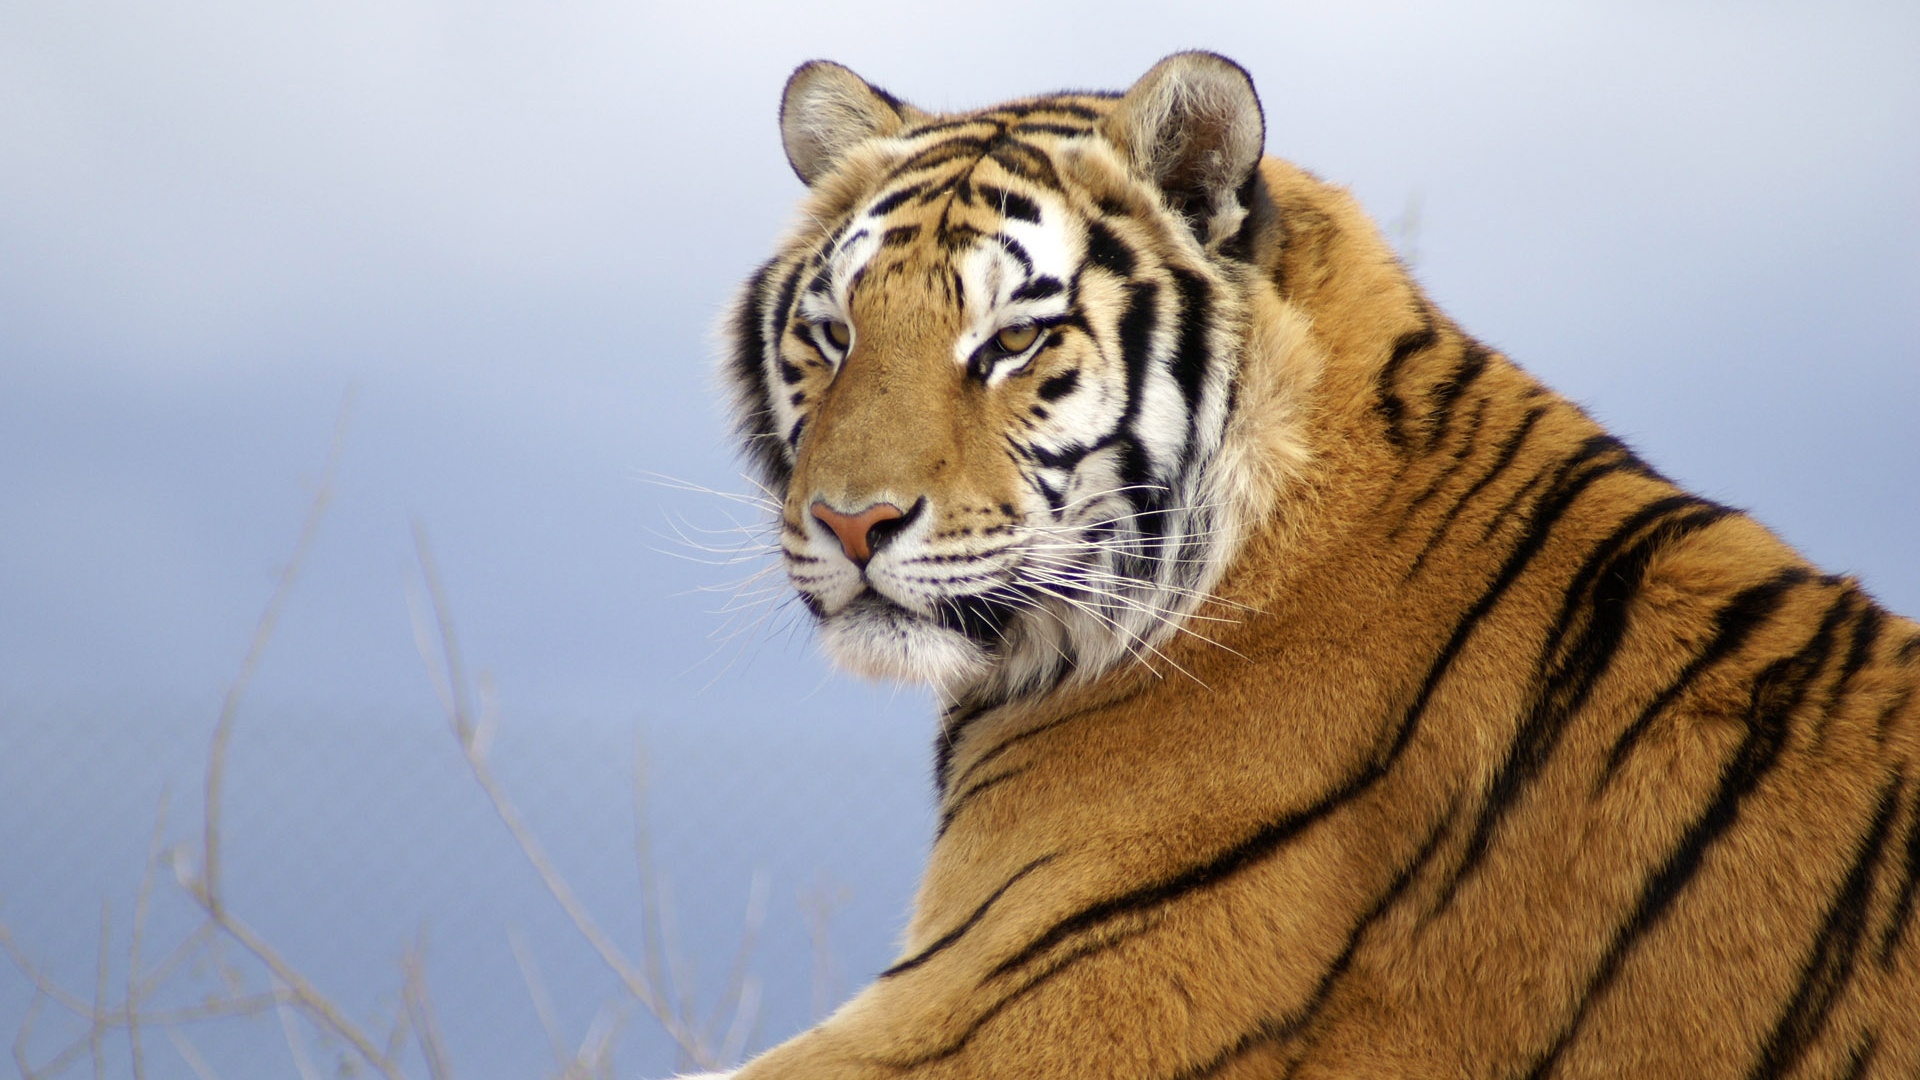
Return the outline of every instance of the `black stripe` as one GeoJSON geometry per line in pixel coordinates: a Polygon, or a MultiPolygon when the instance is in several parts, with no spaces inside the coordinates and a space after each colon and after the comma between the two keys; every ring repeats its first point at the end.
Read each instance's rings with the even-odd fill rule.
{"type": "Polygon", "coordinates": [[[960,160],[976,161],[987,153],[991,145],[991,138],[984,136],[956,136],[933,144],[915,153],[894,167],[889,178],[898,177],[911,172],[925,171],[960,160]]]}
{"type": "MultiPolygon", "coordinates": [[[[1129,691],[1096,707],[1075,710],[1012,735],[982,754],[971,763],[961,775],[953,779],[953,785],[964,785],[985,767],[1016,745],[1082,718],[1099,710],[1114,708],[1144,692],[1144,688],[1129,691]]],[[[955,726],[948,729],[953,733],[942,748],[950,755],[952,747],[957,745],[959,732],[994,705],[989,705],[976,712],[970,712],[955,726]]],[[[937,776],[943,780],[947,779],[945,766],[950,763],[950,756],[945,761],[937,762],[937,776]]],[[[943,781],[936,789],[943,795],[950,789],[950,785],[943,781]]]]}
{"type": "MultiPolygon", "coordinates": [[[[782,332],[792,323],[792,311],[799,288],[801,276],[807,268],[804,264],[796,263],[782,283],[767,324],[782,332]]],[[[773,341],[769,345],[777,345],[777,341],[773,341]]]]}
{"type": "Polygon", "coordinates": [[[909,224],[887,228],[883,233],[880,242],[883,248],[887,247],[904,246],[910,243],[918,237],[922,227],[918,224],[909,224]]]}
{"type": "Polygon", "coordinates": [[[1046,275],[1041,275],[1032,278],[1013,290],[1009,297],[1010,301],[1019,301],[1043,299],[1061,293],[1064,289],[1063,284],[1056,278],[1046,275]]]}
{"type": "Polygon", "coordinates": [[[1874,734],[1876,743],[1883,748],[1894,721],[1911,703],[1916,688],[1909,686],[1901,689],[1887,704],[1876,718],[1874,734]]]}
{"type": "Polygon", "coordinates": [[[1013,444],[1022,457],[1044,468],[1069,471],[1077,468],[1087,455],[1095,450],[1115,443],[1111,436],[1094,445],[1071,444],[1059,450],[1051,450],[1034,444],[1018,443],[1013,444]]]}
{"type": "Polygon", "coordinates": [[[1064,492],[1056,489],[1045,480],[1036,476],[1028,476],[1028,480],[1042,496],[1048,504],[1050,509],[1058,516],[1065,508],[1066,504],[1064,492]]]}
{"type": "Polygon", "coordinates": [[[1120,435],[1114,442],[1118,456],[1118,473],[1125,491],[1121,499],[1133,508],[1124,523],[1135,533],[1134,542],[1114,554],[1114,571],[1120,575],[1150,582],[1157,577],[1158,562],[1166,556],[1165,547],[1172,521],[1168,509],[1172,496],[1171,490],[1155,479],[1151,460],[1139,438],[1130,432],[1120,435]]]}
{"type": "Polygon", "coordinates": [[[1296,1026],[1286,1020],[1269,1017],[1262,1019],[1209,1059],[1184,1069],[1172,1076],[1171,1080],[1207,1080],[1258,1048],[1283,1041],[1295,1034],[1296,1026]]]}
{"type": "MultiPolygon", "coordinates": [[[[816,263],[818,271],[807,287],[809,294],[824,295],[830,292],[832,284],[831,268],[824,257],[816,263]]],[[[845,239],[844,246],[851,247],[872,234],[865,227],[856,230],[845,239]]],[[[831,241],[825,246],[831,248],[837,245],[837,241],[831,241]]]]}
{"type": "MultiPolygon", "coordinates": [[[[1844,695],[1851,686],[1852,680],[1872,660],[1872,651],[1882,629],[1885,616],[1873,601],[1853,583],[1843,579],[1845,594],[1858,604],[1856,617],[1853,622],[1849,649],[1834,683],[1834,696],[1844,695]]],[[[1814,731],[1813,744],[1816,751],[1824,748],[1834,712],[1830,709],[1822,717],[1814,731]]]]}
{"type": "Polygon", "coordinates": [[[1776,763],[1784,747],[1791,714],[1804,702],[1814,679],[1832,651],[1836,614],[1831,612],[1800,651],[1771,663],[1752,683],[1746,735],[1724,767],[1710,803],[1692,823],[1661,865],[1647,877],[1633,912],[1617,930],[1566,1025],[1528,1073],[1529,1080],[1538,1080],[1553,1073],[1562,1054],[1583,1028],[1592,1006],[1608,992],[1627,958],[1697,875],[1708,852],[1736,823],[1742,804],[1776,763]]]}
{"type": "Polygon", "coordinates": [[[992,129],[975,137],[984,138],[1006,126],[1004,120],[989,113],[978,113],[947,119],[934,121],[910,128],[900,134],[902,139],[919,139],[938,134],[972,128],[992,129]]]}
{"type": "Polygon", "coordinates": [[[1184,269],[1170,268],[1179,295],[1181,306],[1177,344],[1169,369],[1182,393],[1189,416],[1190,428],[1198,423],[1199,402],[1210,366],[1209,317],[1210,288],[1206,279],[1184,269]]]}
{"type": "Polygon", "coordinates": [[[1019,614],[1018,609],[1007,600],[988,594],[943,597],[935,603],[933,613],[940,626],[961,634],[977,644],[990,649],[997,644],[1004,644],[1005,629],[1019,614]]]}
{"type": "Polygon", "coordinates": [[[1088,221],[1085,254],[1086,259],[1094,265],[1122,279],[1127,279],[1133,274],[1136,263],[1134,254],[1114,232],[1098,221],[1088,221]]]}
{"type": "Polygon", "coordinates": [[[1779,572],[1765,582],[1742,590],[1714,615],[1714,636],[1672,682],[1650,701],[1618,737],[1610,751],[1594,792],[1597,797],[1613,780],[1626,759],[1657,717],[1708,668],[1738,650],[1751,634],[1774,615],[1789,590],[1808,581],[1812,575],[1804,567],[1793,567],[1779,572]]]}
{"type": "Polygon", "coordinates": [[[1430,392],[1433,402],[1429,416],[1428,450],[1432,449],[1450,429],[1452,414],[1461,393],[1489,368],[1492,352],[1480,343],[1470,340],[1465,343],[1461,361],[1449,375],[1430,392]]]}
{"type": "Polygon", "coordinates": [[[882,88],[867,83],[867,88],[887,105],[897,118],[904,119],[904,104],[902,100],[882,88]]]}
{"type": "Polygon", "coordinates": [[[1401,868],[1379,898],[1352,926],[1345,943],[1302,1006],[1287,1017],[1266,1017],[1209,1059],[1176,1073],[1173,1080],[1205,1080],[1259,1046],[1283,1041],[1310,1024],[1331,997],[1332,988],[1346,973],[1362,939],[1370,928],[1392,908],[1436,853],[1441,840],[1450,829],[1457,809],[1457,802],[1443,814],[1414,855],[1401,868]]]}
{"type": "Polygon", "coordinates": [[[996,186],[982,183],[974,186],[981,200],[1006,218],[1021,220],[1037,224],[1041,218],[1039,207],[1033,200],[1021,194],[996,186]]]}
{"type": "Polygon", "coordinates": [[[1034,144],[1007,137],[995,139],[995,144],[986,156],[1014,176],[1054,191],[1062,190],[1062,185],[1046,152],[1034,144]]]}
{"type": "Polygon", "coordinates": [[[1885,621],[1885,613],[1869,599],[1863,596],[1865,603],[1848,656],[1843,667],[1843,674],[1839,684],[1844,689],[1853,677],[1871,661],[1871,654],[1881,635],[1885,621]]]}
{"type": "Polygon", "coordinates": [[[888,1062],[898,1067],[910,1069],[952,1057],[960,1052],[984,1026],[1013,1004],[1081,961],[1146,933],[1152,926],[1136,926],[1113,934],[1103,939],[1084,943],[1065,954],[984,1010],[951,1042],[945,1046],[903,1061],[888,1062]]]}
{"type": "Polygon", "coordinates": [[[1892,971],[1895,956],[1912,922],[1917,896],[1920,892],[1920,784],[1916,784],[1916,795],[1904,845],[1900,883],[1889,916],[1887,926],[1882,932],[1878,959],[1883,970],[1892,971]]]}
{"type": "Polygon", "coordinates": [[[1667,548],[1733,514],[1731,510],[1688,495],[1673,495],[1643,506],[1594,549],[1570,583],[1557,621],[1542,646],[1536,694],[1527,717],[1519,724],[1505,760],[1491,784],[1459,863],[1433,903],[1427,918],[1443,913],[1468,878],[1482,865],[1491,848],[1492,836],[1554,753],[1566,729],[1604,675],[1625,636],[1634,601],[1653,558],[1667,548]],[[1585,625],[1577,639],[1555,658],[1575,619],[1584,616],[1585,625]],[[1628,548],[1630,538],[1641,537],[1628,548]]]}
{"type": "Polygon", "coordinates": [[[1387,889],[1354,925],[1342,950],[1335,958],[1298,1014],[1289,1025],[1295,1031],[1312,1022],[1330,999],[1334,986],[1344,977],[1365,934],[1398,903],[1408,889],[1437,854],[1442,840],[1451,830],[1457,815],[1459,799],[1457,794],[1453,802],[1439,819],[1413,857],[1399,870],[1387,889]]]}
{"type": "Polygon", "coordinates": [[[1835,1080],[1862,1080],[1878,1051],[1879,1041],[1878,1031],[1866,1033],[1854,1046],[1849,1053],[1844,1071],[1835,1080]]]}
{"type": "Polygon", "coordinates": [[[1873,821],[1857,847],[1854,862],[1821,925],[1792,994],[1748,1076],[1757,1080],[1789,1075],[1824,1028],[1832,1008],[1853,978],[1855,957],[1866,930],[1867,912],[1904,778],[1895,777],[1884,786],[1873,821]]]}
{"type": "MultiPolygon", "coordinates": [[[[1068,101],[1056,99],[1041,99],[1032,103],[1030,107],[1023,112],[1022,116],[1028,117],[1038,114],[1054,113],[1090,122],[1098,121],[1104,117],[1103,113],[1087,106],[1068,101]]],[[[1102,96],[1095,92],[1075,91],[1078,96],[1102,96]]],[[[1077,132],[1086,128],[1075,128],[1077,132]]]]}
{"type": "Polygon", "coordinates": [[[1134,282],[1126,285],[1127,299],[1118,329],[1120,350],[1126,374],[1127,395],[1120,425],[1123,429],[1140,408],[1141,391],[1153,344],[1153,335],[1158,319],[1157,304],[1158,288],[1153,282],[1134,282]]]}
{"type": "Polygon", "coordinates": [[[737,399],[742,406],[737,428],[748,456],[770,488],[777,490],[785,487],[788,474],[787,460],[774,439],[775,428],[766,370],[768,352],[765,308],[769,282],[776,263],[771,261],[757,269],[748,280],[735,313],[731,370],[740,387],[737,399]]]}
{"type": "Polygon", "coordinates": [[[1055,852],[1040,856],[1029,862],[994,890],[965,920],[915,955],[899,962],[879,974],[878,978],[890,978],[916,968],[957,942],[983,919],[992,906],[997,902],[1016,884],[1034,871],[1056,859],[1059,853],[1055,852]]]}
{"type": "Polygon", "coordinates": [[[1477,403],[1469,419],[1466,436],[1450,455],[1448,460],[1420,493],[1409,501],[1405,510],[1387,534],[1387,541],[1392,542],[1402,533],[1415,515],[1458,475],[1478,447],[1478,438],[1483,426],[1485,414],[1492,399],[1484,396],[1477,403]]]}
{"type": "Polygon", "coordinates": [[[1009,130],[1010,134],[1044,134],[1065,137],[1082,137],[1092,134],[1092,129],[1060,123],[1021,121],[1010,126],[1009,130]]]}
{"type": "Polygon", "coordinates": [[[1041,383],[1036,392],[1041,399],[1048,402],[1055,402],[1070,393],[1077,387],[1079,369],[1070,369],[1048,378],[1041,383]]]}
{"type": "Polygon", "coordinates": [[[955,704],[942,717],[939,733],[936,738],[933,774],[935,792],[943,797],[946,793],[952,756],[961,736],[969,726],[996,707],[999,702],[969,699],[955,704]]]}
{"type": "Polygon", "coordinates": [[[1424,683],[1398,722],[1393,737],[1381,753],[1317,802],[1276,819],[1204,863],[1195,864],[1167,878],[1093,904],[1055,923],[994,971],[995,975],[1030,962],[1069,936],[1122,915],[1167,903],[1185,894],[1218,883],[1275,852],[1288,841],[1365,792],[1387,775],[1410,743],[1427,704],[1469,636],[1540,551],[1557,520],[1594,480],[1627,466],[1622,460],[1594,462],[1621,449],[1611,437],[1597,436],[1586,441],[1575,455],[1564,462],[1550,500],[1544,500],[1526,535],[1486,591],[1456,625],[1452,636],[1432,663],[1424,683]]]}
{"type": "Polygon", "coordinates": [[[1535,494],[1547,479],[1547,474],[1543,472],[1533,475],[1512,494],[1493,514],[1489,515],[1488,520],[1479,537],[1479,542],[1483,544],[1491,540],[1520,505],[1535,494]]]}
{"type": "Polygon", "coordinates": [[[1034,761],[1023,764],[986,778],[974,784],[958,795],[944,808],[936,830],[936,840],[944,835],[962,808],[986,790],[1031,771],[1035,766],[1034,761]]]}
{"type": "Polygon", "coordinates": [[[868,216],[877,218],[884,216],[927,189],[927,184],[922,182],[902,186],[873,204],[868,211],[868,216]]]}
{"type": "Polygon", "coordinates": [[[1010,257],[1019,264],[1023,273],[1032,274],[1034,267],[1034,262],[1030,254],[1023,245],[1014,238],[1001,234],[993,234],[991,238],[1010,257]]]}
{"type": "Polygon", "coordinates": [[[1413,355],[1433,346],[1438,338],[1434,328],[1430,321],[1420,329],[1403,334],[1394,341],[1389,357],[1378,376],[1378,408],[1386,422],[1386,436],[1394,446],[1404,449],[1407,444],[1407,438],[1400,425],[1405,413],[1405,405],[1395,386],[1401,366],[1413,355]]]}
{"type": "Polygon", "coordinates": [[[1547,411],[1547,406],[1534,406],[1522,419],[1502,443],[1493,466],[1462,494],[1448,510],[1414,561],[1408,572],[1409,578],[1418,572],[1469,502],[1504,473],[1516,460],[1523,445],[1534,426],[1547,411]]]}

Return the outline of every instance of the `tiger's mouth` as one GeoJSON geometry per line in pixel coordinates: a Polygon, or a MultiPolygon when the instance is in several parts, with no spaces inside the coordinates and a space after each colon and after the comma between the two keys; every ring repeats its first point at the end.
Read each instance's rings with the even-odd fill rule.
{"type": "Polygon", "coordinates": [[[960,686],[978,677],[990,665],[994,625],[989,613],[961,598],[937,601],[933,613],[918,613],[868,586],[837,611],[820,619],[821,646],[836,663],[850,671],[876,678],[927,682],[942,687],[960,686]]]}
{"type": "Polygon", "coordinates": [[[868,581],[856,596],[838,611],[822,617],[823,622],[838,619],[874,620],[887,623],[917,622],[958,634],[981,647],[990,649],[995,643],[1004,641],[1010,625],[1020,612],[1017,604],[989,593],[943,596],[933,600],[930,612],[917,611],[886,594],[868,581]]]}

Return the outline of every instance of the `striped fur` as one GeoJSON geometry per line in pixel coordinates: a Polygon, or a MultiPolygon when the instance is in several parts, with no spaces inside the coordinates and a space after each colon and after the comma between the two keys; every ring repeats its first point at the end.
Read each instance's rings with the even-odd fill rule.
{"type": "Polygon", "coordinates": [[[824,63],[797,71],[782,111],[789,156],[810,189],[799,226],[744,290],[728,368],[747,452],[780,495],[787,567],[836,658],[860,671],[934,680],[946,705],[936,752],[940,826],[898,962],[829,1020],[744,1067],[744,1078],[1726,1077],[1920,1077],[1920,625],[1884,612],[1854,580],[1820,573],[1746,515],[1679,490],[1589,418],[1433,309],[1347,194],[1260,152],[1260,110],[1240,69],[1205,53],[1164,60],[1126,95],[1060,94],[954,116],[929,116],[824,63]],[[879,501],[900,507],[863,569],[810,508],[852,513],[879,501]],[[997,333],[1032,325],[1037,345],[1003,356],[997,333]]]}

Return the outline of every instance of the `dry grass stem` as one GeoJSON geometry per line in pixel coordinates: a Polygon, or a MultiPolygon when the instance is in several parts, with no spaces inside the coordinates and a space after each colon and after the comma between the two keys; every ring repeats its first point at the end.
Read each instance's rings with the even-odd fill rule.
{"type": "Polygon", "coordinates": [[[403,980],[403,995],[418,1043],[426,1060],[429,1075],[434,1080],[451,1080],[452,1072],[445,1052],[444,1043],[425,977],[426,928],[422,926],[414,944],[402,958],[403,980]]]}
{"type": "Polygon", "coordinates": [[[187,1036],[178,1029],[168,1029],[168,1035],[183,1059],[201,1080],[219,1080],[218,1074],[214,1071],[187,1036]]]}
{"type": "Polygon", "coordinates": [[[296,1070],[302,1080],[321,1080],[312,1062],[301,1034],[294,1011],[287,1002],[287,988],[274,979],[277,1002],[276,1011],[284,1037],[296,1070]]]}
{"type": "Polygon", "coordinates": [[[315,541],[333,494],[333,488],[352,405],[351,391],[340,407],[324,470],[292,554],[281,573],[269,601],[252,636],[240,670],[226,692],[210,747],[206,786],[202,886],[207,906],[217,911],[222,901],[219,872],[220,804],[228,748],[240,704],[258,668],[279,619],[315,541]]]}
{"type": "Polygon", "coordinates": [[[537,1018],[546,1036],[556,1064],[571,1075],[570,1058],[561,1035],[551,1000],[536,961],[518,931],[510,926],[507,931],[508,942],[521,973],[537,1018]]]}
{"type": "MultiPolygon", "coordinates": [[[[153,1031],[162,1031],[194,1076],[217,1080],[217,1073],[184,1029],[199,1023],[275,1015],[299,1080],[318,1080],[324,1073],[311,1045],[314,1033],[343,1045],[337,1069],[344,1076],[370,1071],[388,1080],[400,1080],[410,1040],[432,1080],[452,1080],[453,1073],[427,981],[425,926],[401,958],[402,986],[390,1022],[375,1039],[231,907],[225,886],[223,798],[231,750],[242,707],[317,539],[334,493],[352,395],[341,406],[325,464],[293,547],[250,637],[238,671],[225,691],[207,750],[199,850],[168,842],[168,798],[161,797],[127,932],[124,984],[113,983],[114,923],[111,902],[102,901],[91,986],[79,992],[69,991],[29,956],[5,923],[0,921],[0,950],[32,986],[32,999],[15,1033],[11,1056],[22,1080],[64,1075],[86,1057],[97,1080],[109,1072],[108,1037],[124,1027],[133,1080],[146,1080],[153,1031]],[[149,948],[155,881],[164,863],[195,910],[198,921],[169,949],[149,948]],[[32,1043],[49,1006],[80,1021],[67,1023],[65,1043],[37,1066],[32,1043]],[[212,988],[191,1004],[154,1005],[162,991],[203,984],[212,988]]],[[[766,917],[768,880],[757,874],[750,890],[740,944],[727,975],[725,989],[704,1025],[698,1020],[687,971],[675,947],[669,891],[653,870],[643,809],[645,791],[636,765],[635,790],[642,940],[636,963],[594,918],[503,788],[489,760],[499,715],[488,678],[469,679],[442,584],[422,527],[413,527],[426,595],[412,592],[416,643],[470,773],[549,895],[631,997],[673,1042],[683,1063],[713,1071],[743,1056],[760,1012],[761,984],[749,968],[766,917]]],[[[509,929],[508,938],[561,1078],[611,1077],[613,1047],[628,1023],[629,1005],[610,1002],[599,1008],[576,1048],[570,1050],[534,954],[518,932],[509,929]]]]}
{"type": "MultiPolygon", "coordinates": [[[[706,1070],[722,1067],[722,1054],[697,1023],[685,973],[672,948],[667,897],[653,875],[642,817],[636,849],[640,856],[643,934],[641,960],[637,965],[599,923],[558,868],[493,771],[489,755],[499,716],[488,682],[481,682],[481,715],[475,717],[450,606],[424,529],[416,523],[414,532],[425,597],[414,597],[414,637],[470,771],[498,817],[547,891],[594,952],[674,1043],[686,1061],[706,1070]]],[[[644,789],[636,782],[636,799],[644,802],[644,789]]]]}

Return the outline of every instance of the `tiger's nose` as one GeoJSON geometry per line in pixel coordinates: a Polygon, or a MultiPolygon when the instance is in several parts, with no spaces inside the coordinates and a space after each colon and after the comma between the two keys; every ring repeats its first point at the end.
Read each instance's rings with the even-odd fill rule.
{"type": "Polygon", "coordinates": [[[816,500],[810,507],[811,514],[834,532],[848,558],[861,567],[868,562],[874,551],[898,533],[905,523],[907,514],[890,503],[876,503],[854,514],[846,514],[835,510],[823,500],[816,500]]]}

